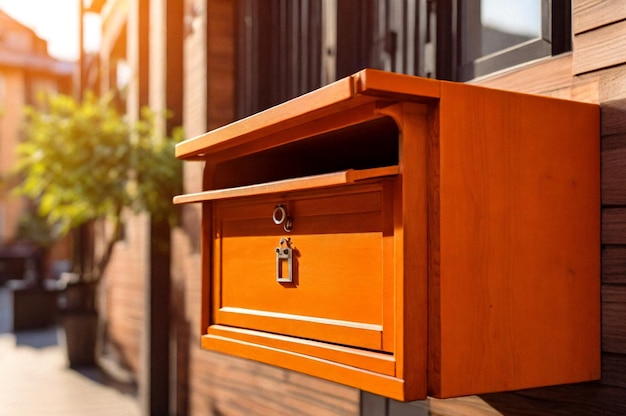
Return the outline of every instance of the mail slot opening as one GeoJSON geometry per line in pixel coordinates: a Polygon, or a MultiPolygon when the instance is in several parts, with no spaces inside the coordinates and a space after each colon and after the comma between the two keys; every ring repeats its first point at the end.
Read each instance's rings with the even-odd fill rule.
{"type": "Polygon", "coordinates": [[[223,189],[301,177],[324,174],[352,169],[367,169],[397,165],[399,158],[399,131],[395,122],[390,117],[382,117],[374,120],[336,130],[248,155],[225,161],[218,164],[212,175],[209,188],[214,189],[223,189]]]}

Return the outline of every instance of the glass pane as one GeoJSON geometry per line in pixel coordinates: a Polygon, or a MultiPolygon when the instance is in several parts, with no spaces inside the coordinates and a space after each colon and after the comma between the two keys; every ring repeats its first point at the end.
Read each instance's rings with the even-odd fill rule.
{"type": "Polygon", "coordinates": [[[481,39],[481,56],[485,56],[528,41],[542,37],[541,0],[480,0],[480,20],[482,28],[481,39]]]}

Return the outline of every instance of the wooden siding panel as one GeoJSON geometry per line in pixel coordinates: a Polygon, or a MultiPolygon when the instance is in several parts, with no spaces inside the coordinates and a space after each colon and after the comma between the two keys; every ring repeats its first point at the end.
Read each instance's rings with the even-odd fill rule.
{"type": "Polygon", "coordinates": [[[612,135],[602,139],[601,168],[602,166],[602,203],[608,205],[626,205],[626,135],[612,135]]]}
{"type": "Polygon", "coordinates": [[[602,212],[602,243],[607,244],[622,245],[626,244],[626,208],[622,207],[617,207],[615,208],[604,208],[602,212]]]}
{"type": "Polygon", "coordinates": [[[599,79],[599,102],[604,103],[626,98],[626,65],[616,67],[597,72],[599,79]]]}
{"type": "Polygon", "coordinates": [[[626,18],[626,3],[622,0],[606,0],[602,1],[594,0],[573,0],[573,28],[575,35],[583,32],[622,20],[626,18]]]}
{"type": "MultiPolygon", "coordinates": [[[[619,400],[614,400],[610,402],[604,402],[612,405],[617,405],[626,406],[626,394],[623,389],[626,389],[626,377],[624,376],[626,373],[626,355],[622,354],[603,353],[602,358],[602,378],[601,383],[622,388],[621,397],[619,400]]],[[[600,398],[596,398],[596,403],[601,403],[600,398]]],[[[622,409],[623,413],[619,414],[626,414],[626,409],[622,409]]]]}
{"type": "Polygon", "coordinates": [[[575,78],[573,83],[570,89],[572,94],[568,95],[570,99],[598,104],[600,101],[600,81],[598,76],[594,73],[586,76],[575,78]]]}
{"type": "MultiPolygon", "coordinates": [[[[509,415],[546,416],[569,416],[573,415],[586,416],[620,416],[626,414],[626,403],[623,389],[609,386],[603,386],[598,383],[583,383],[571,385],[562,385],[543,388],[485,395],[480,397],[499,412],[497,414],[509,415]]],[[[489,414],[477,410],[473,410],[461,413],[453,412],[445,413],[431,412],[431,416],[438,415],[468,415],[476,416],[489,414]]]]}
{"type": "Polygon", "coordinates": [[[624,325],[626,314],[626,286],[605,285],[602,289],[602,350],[606,352],[626,354],[626,326],[624,325]]]}
{"type": "Polygon", "coordinates": [[[626,284],[626,246],[607,246],[602,248],[602,284],[626,284]]]}
{"type": "Polygon", "coordinates": [[[487,76],[471,82],[482,86],[526,93],[540,93],[546,95],[551,91],[558,90],[570,87],[572,82],[572,54],[566,54],[558,57],[545,59],[531,64],[525,65],[517,69],[487,76]]]}
{"type": "Polygon", "coordinates": [[[610,101],[601,104],[602,123],[601,130],[603,136],[626,133],[626,99],[622,99],[618,100],[610,101]]]}
{"type": "Polygon", "coordinates": [[[626,20],[617,23],[602,27],[598,29],[577,35],[574,38],[573,70],[574,74],[580,74],[600,69],[623,64],[626,60],[626,20]]]}

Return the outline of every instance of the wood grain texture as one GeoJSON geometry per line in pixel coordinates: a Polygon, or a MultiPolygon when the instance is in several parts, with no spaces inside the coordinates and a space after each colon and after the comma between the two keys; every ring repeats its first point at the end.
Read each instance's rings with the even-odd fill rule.
{"type": "MultiPolygon", "coordinates": [[[[235,79],[236,75],[235,38],[236,6],[229,0],[212,0],[206,2],[206,46],[206,71],[204,75],[206,84],[206,92],[204,96],[209,115],[204,115],[207,125],[207,129],[211,130],[232,122],[235,118],[235,79]]],[[[198,88],[198,84],[189,88],[191,89],[198,88]]]]}
{"type": "Polygon", "coordinates": [[[557,107],[537,97],[515,96],[494,90],[465,89],[457,84],[443,83],[441,95],[440,151],[441,315],[441,393],[444,397],[484,391],[517,389],[534,385],[580,381],[599,376],[599,200],[599,109],[563,102],[557,107]],[[576,125],[573,121],[587,119],[589,124],[576,125]],[[564,318],[546,320],[547,316],[564,318]]]}
{"type": "Polygon", "coordinates": [[[626,285],[626,246],[605,246],[602,249],[602,284],[621,284],[626,285]]]}
{"type": "MultiPolygon", "coordinates": [[[[272,198],[267,197],[249,198],[245,201],[223,201],[215,207],[215,247],[219,247],[220,255],[214,258],[219,284],[215,289],[220,308],[233,307],[326,319],[382,326],[384,313],[381,292],[384,282],[392,283],[393,276],[383,276],[383,262],[392,261],[393,251],[385,252],[382,243],[383,236],[393,231],[382,229],[384,216],[393,214],[382,212],[383,184],[379,182],[325,191],[313,191],[272,198]],[[282,237],[289,237],[294,251],[294,284],[282,285],[276,282],[276,249],[282,237]],[[278,204],[284,204],[289,215],[293,216],[293,229],[289,234],[271,220],[272,211],[278,204]]],[[[295,325],[303,330],[307,322],[299,322],[295,325]]]]}
{"type": "Polygon", "coordinates": [[[602,203],[605,205],[626,205],[626,135],[621,134],[608,136],[603,138],[601,144],[602,148],[601,153],[602,165],[601,163],[602,173],[602,203]]]}
{"type": "Polygon", "coordinates": [[[626,315],[626,286],[608,285],[603,285],[602,290],[602,350],[606,352],[626,354],[626,329],[624,322],[626,315]]]}
{"type": "Polygon", "coordinates": [[[368,179],[379,177],[398,175],[399,171],[398,166],[392,166],[388,167],[360,170],[351,170],[294,179],[289,179],[268,183],[245,186],[233,188],[214,190],[182,195],[174,197],[173,202],[177,204],[189,203],[206,201],[272,194],[289,192],[290,191],[314,189],[349,184],[368,179]]]}
{"type": "MultiPolygon", "coordinates": [[[[615,400],[607,402],[607,404],[624,404],[626,401],[626,380],[624,376],[626,373],[626,354],[603,353],[602,358],[602,377],[601,384],[619,387],[624,390],[622,390],[621,400],[615,400]]],[[[598,401],[594,401],[594,403],[599,403],[598,401]]]]}
{"type": "Polygon", "coordinates": [[[487,87],[527,93],[540,93],[545,95],[549,95],[551,91],[556,91],[571,87],[572,81],[572,54],[565,54],[560,56],[548,58],[506,71],[483,77],[473,81],[471,83],[487,87]]]}
{"type": "Polygon", "coordinates": [[[575,75],[623,64],[626,60],[626,20],[609,25],[604,26],[594,30],[574,36],[573,71],[575,75]]]}
{"type": "Polygon", "coordinates": [[[626,99],[620,99],[616,100],[601,103],[602,123],[602,129],[601,127],[602,136],[621,134],[626,133],[626,99]]]}
{"type": "Polygon", "coordinates": [[[353,96],[353,87],[351,79],[342,79],[324,87],[313,94],[308,94],[271,108],[248,118],[234,122],[228,125],[180,143],[176,147],[176,158],[190,158],[207,151],[210,147],[216,147],[226,143],[236,141],[235,139],[251,135],[256,136],[260,132],[267,134],[281,130],[290,125],[294,126],[302,123],[302,108],[308,108],[310,112],[323,109],[340,102],[347,100],[353,96]]]}
{"type": "Polygon", "coordinates": [[[426,313],[428,302],[427,296],[428,248],[428,179],[428,149],[430,145],[431,128],[428,107],[411,103],[402,103],[383,111],[395,118],[401,132],[400,140],[401,156],[401,189],[396,189],[401,198],[397,200],[394,229],[399,234],[395,242],[395,251],[397,256],[394,260],[396,271],[395,306],[396,323],[395,341],[398,364],[397,374],[405,380],[406,398],[412,400],[424,398],[427,392],[427,318],[426,313]]]}
{"type": "Polygon", "coordinates": [[[602,208],[602,244],[622,245],[626,245],[626,208],[622,207],[616,207],[612,208],[602,208]]]}
{"type": "Polygon", "coordinates": [[[327,343],[257,331],[219,325],[214,325],[208,330],[209,334],[236,339],[246,342],[260,344],[273,348],[292,351],[299,354],[314,356],[331,361],[340,362],[354,367],[365,368],[384,374],[395,375],[395,360],[392,355],[365,350],[356,349],[339,345],[331,345],[327,343]]]}
{"type": "Polygon", "coordinates": [[[440,116],[439,107],[430,114],[429,119],[432,127],[429,139],[428,154],[428,159],[427,163],[429,167],[428,178],[429,185],[427,189],[428,195],[428,248],[429,252],[428,265],[428,358],[428,391],[432,394],[440,389],[441,383],[441,313],[441,286],[440,281],[441,271],[440,267],[441,261],[440,220],[441,213],[440,208],[440,127],[440,116]]]}
{"type": "Polygon", "coordinates": [[[572,53],[566,53],[561,55],[543,59],[470,81],[473,84],[511,91],[538,94],[559,98],[592,103],[598,103],[623,97],[626,93],[622,80],[624,69],[617,67],[572,77],[572,53]]]}
{"type": "Polygon", "coordinates": [[[264,415],[290,416],[294,415],[313,416],[325,415],[330,416],[343,415],[358,416],[358,394],[357,390],[316,378],[287,371],[280,368],[194,348],[192,357],[194,364],[191,375],[192,385],[190,392],[190,405],[194,414],[239,416],[264,415]]]}
{"type": "Polygon", "coordinates": [[[626,19],[626,3],[621,0],[606,0],[602,1],[592,0],[573,0],[573,29],[575,34],[578,34],[625,19],[626,19]]]}
{"type": "Polygon", "coordinates": [[[599,104],[626,98],[626,66],[617,66],[619,67],[612,68],[598,72],[599,80],[599,104]]]}
{"type": "Polygon", "coordinates": [[[625,414],[626,410],[625,389],[603,386],[598,383],[582,383],[573,385],[565,385],[503,393],[491,394],[480,396],[485,402],[503,415],[535,416],[616,416],[625,414]]]}
{"type": "Polygon", "coordinates": [[[231,338],[209,335],[205,335],[202,339],[202,346],[215,351],[247,358],[253,360],[296,371],[335,382],[359,386],[360,389],[395,398],[399,400],[406,400],[411,398],[405,397],[405,389],[403,380],[393,377],[383,375],[359,368],[338,364],[332,361],[321,359],[316,357],[296,354],[287,350],[276,349],[231,338]]]}
{"type": "Polygon", "coordinates": [[[429,416],[447,416],[451,415],[478,416],[501,416],[502,414],[478,396],[466,396],[457,398],[445,399],[428,398],[429,416]]]}

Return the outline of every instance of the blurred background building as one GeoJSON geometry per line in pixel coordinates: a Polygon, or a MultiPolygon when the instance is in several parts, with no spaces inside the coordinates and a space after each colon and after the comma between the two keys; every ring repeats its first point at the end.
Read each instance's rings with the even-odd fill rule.
{"type": "MultiPolygon", "coordinates": [[[[11,278],[33,279],[37,266],[34,260],[36,248],[26,243],[19,234],[20,222],[24,221],[30,209],[23,200],[10,192],[13,182],[11,175],[17,161],[16,146],[20,139],[23,126],[25,105],[36,105],[38,95],[42,93],[72,93],[76,63],[63,61],[49,55],[47,41],[39,37],[34,31],[0,10],[0,284],[11,278]]],[[[69,246],[66,240],[53,248],[52,259],[62,263],[69,258],[69,246]]]]}
{"type": "MultiPolygon", "coordinates": [[[[15,147],[20,137],[24,107],[36,104],[37,94],[43,92],[54,92],[71,93],[75,64],[55,59],[48,54],[46,41],[37,36],[35,32],[0,10],[0,171],[0,175],[6,176],[13,168],[16,160],[15,147]]],[[[0,196],[0,242],[5,244],[15,239],[19,218],[23,208],[19,198],[11,198],[4,191],[0,196]]]]}

